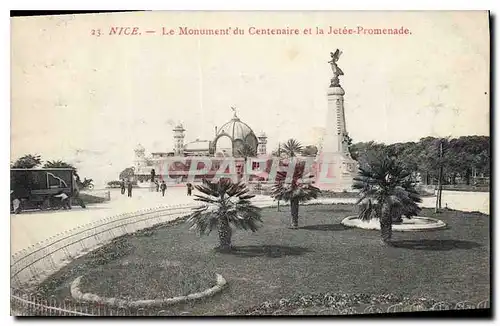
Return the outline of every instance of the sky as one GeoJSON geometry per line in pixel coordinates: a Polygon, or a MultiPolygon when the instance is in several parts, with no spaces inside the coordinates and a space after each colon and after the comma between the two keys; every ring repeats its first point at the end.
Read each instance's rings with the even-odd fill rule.
{"type": "Polygon", "coordinates": [[[181,121],[186,129],[186,141],[214,138],[215,129],[232,118],[231,106],[237,107],[238,116],[256,132],[264,131],[268,136],[268,151],[292,137],[305,144],[319,144],[323,130],[335,126],[326,121],[327,105],[326,92],[331,76],[329,53],[338,48],[343,51],[338,64],[344,73],[340,82],[345,91],[345,110],[347,129],[354,142],[371,141],[390,143],[416,140],[428,136],[489,135],[489,40],[487,12],[310,12],[150,12],[65,16],[11,18],[11,156],[13,160],[27,153],[38,153],[46,160],[64,160],[75,164],[84,176],[93,177],[100,183],[115,179],[120,171],[132,164],[135,146],[140,142],[148,151],[171,151],[173,146],[173,125],[181,121]],[[329,27],[408,28],[412,35],[295,35],[265,36],[247,35],[250,26],[261,28],[323,28],[326,32],[329,27]],[[179,26],[191,28],[241,28],[247,32],[244,36],[162,36],[162,27],[178,31],[179,26]],[[111,26],[135,26],[142,30],[157,30],[155,34],[107,36],[111,26]],[[101,29],[101,37],[91,36],[91,31],[101,29]]]}

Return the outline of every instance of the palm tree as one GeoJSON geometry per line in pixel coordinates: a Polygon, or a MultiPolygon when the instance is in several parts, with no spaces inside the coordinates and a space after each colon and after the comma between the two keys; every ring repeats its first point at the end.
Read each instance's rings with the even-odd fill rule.
{"type": "MultiPolygon", "coordinates": [[[[318,187],[313,186],[311,181],[313,177],[311,174],[305,173],[305,161],[298,162],[295,166],[294,173],[289,182],[288,183],[286,172],[282,171],[277,172],[276,182],[273,186],[271,196],[277,200],[289,201],[291,208],[291,228],[298,228],[299,208],[301,202],[305,202],[311,199],[316,198],[321,191],[318,187]]],[[[289,164],[294,164],[293,159],[289,164]]]]}
{"type": "Polygon", "coordinates": [[[63,161],[59,160],[55,160],[53,161],[47,161],[44,165],[43,167],[46,168],[70,168],[76,170],[76,168],[72,165],[63,161]]]}
{"type": "Polygon", "coordinates": [[[415,185],[410,178],[410,173],[404,170],[401,164],[394,159],[382,154],[369,156],[366,161],[359,169],[358,176],[354,178],[353,188],[360,190],[360,198],[357,203],[360,205],[360,211],[359,218],[363,220],[369,220],[374,218],[378,218],[380,222],[381,236],[384,243],[388,243],[392,235],[392,224],[394,219],[399,220],[403,214],[407,217],[411,217],[417,214],[420,209],[417,204],[421,202],[421,198],[415,189],[415,185]]]}
{"type": "Polygon", "coordinates": [[[239,148],[238,148],[236,152],[237,156],[242,157],[246,159],[249,157],[253,157],[257,156],[257,152],[256,149],[247,143],[246,142],[239,148]]]}
{"type": "Polygon", "coordinates": [[[302,146],[297,140],[293,139],[289,139],[284,145],[283,148],[283,152],[287,154],[288,157],[295,157],[302,152],[303,149],[302,146]]]}
{"type": "Polygon", "coordinates": [[[245,184],[241,182],[235,183],[226,178],[213,183],[204,179],[202,185],[197,185],[195,188],[204,195],[196,195],[195,200],[204,202],[209,204],[203,207],[196,208],[189,218],[187,222],[191,224],[191,228],[199,231],[200,235],[209,234],[214,229],[218,230],[220,249],[224,251],[229,251],[232,247],[231,239],[232,235],[231,225],[238,229],[250,230],[254,232],[258,229],[261,218],[261,209],[253,205],[250,200],[255,195],[248,195],[249,190],[245,184]]]}

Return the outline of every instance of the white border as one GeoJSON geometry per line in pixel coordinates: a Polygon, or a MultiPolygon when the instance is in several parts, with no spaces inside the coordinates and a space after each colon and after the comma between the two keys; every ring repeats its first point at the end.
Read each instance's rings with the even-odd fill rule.
{"type": "Polygon", "coordinates": [[[245,0],[235,1],[217,0],[205,1],[201,0],[165,1],[144,0],[139,2],[131,0],[113,1],[90,0],[78,2],[46,0],[42,1],[13,1],[8,9],[71,10],[136,10],[140,9],[155,10],[484,10],[493,8],[494,1],[480,0],[471,1],[467,0],[442,1],[436,0],[423,0],[411,2],[394,0],[364,1],[330,1],[316,0],[300,1],[294,0],[282,1],[260,0],[245,0]]]}
{"type": "MultiPolygon", "coordinates": [[[[269,0],[237,1],[220,0],[202,1],[158,1],[144,0],[140,1],[124,0],[115,3],[105,2],[101,0],[90,0],[77,2],[48,0],[40,1],[2,1],[0,5],[6,9],[81,10],[118,10],[147,8],[149,10],[483,10],[490,9],[494,15],[500,12],[498,8],[500,1],[470,0],[439,1],[433,0],[422,0],[413,2],[396,0],[390,1],[384,0],[372,1],[368,0],[356,2],[352,0],[339,2],[316,0],[299,1],[291,0],[280,2],[273,2],[269,0]]],[[[1,53],[3,65],[2,82],[2,107],[0,120],[3,125],[0,129],[2,134],[0,138],[1,146],[1,163],[5,168],[0,172],[1,182],[4,186],[0,188],[0,194],[2,206],[2,212],[7,212],[8,202],[8,191],[6,185],[9,180],[6,167],[10,159],[10,70],[10,23],[8,10],[2,10],[3,15],[0,34],[3,40],[3,45],[1,53]]],[[[1,238],[3,242],[2,248],[4,255],[2,261],[3,265],[2,272],[2,307],[4,308],[1,325],[11,325],[15,320],[9,316],[10,312],[8,308],[10,305],[8,275],[8,265],[10,260],[9,233],[10,228],[8,216],[2,216],[4,225],[1,229],[2,233],[1,238]]],[[[456,323],[458,321],[433,321],[425,320],[426,324],[440,324],[448,322],[456,323]]],[[[93,320],[82,324],[100,324],[103,320],[93,320]]],[[[370,321],[370,324],[383,322],[387,324],[390,320],[370,321]]],[[[495,147],[495,152],[500,149],[498,138],[495,147]]],[[[492,92],[498,93],[498,83],[492,92]]],[[[255,320],[260,324],[268,322],[263,320],[255,320]]],[[[335,323],[344,323],[348,321],[335,320],[335,323]]],[[[496,51],[495,61],[498,62],[498,51],[496,51]]],[[[180,321],[170,320],[169,323],[177,323],[180,321]]],[[[276,322],[290,322],[289,319],[276,322]]],[[[330,323],[331,320],[317,320],[330,323]]],[[[497,35],[498,33],[498,17],[496,17],[497,23],[497,35]]],[[[496,229],[491,233],[498,234],[496,229]]],[[[494,309],[498,312],[498,304],[494,309]]],[[[497,183],[495,179],[494,184],[496,189],[497,183]]],[[[354,321],[364,323],[369,321],[354,321]]],[[[141,320],[133,323],[140,324],[141,320]]],[[[496,131],[495,124],[492,129],[496,131]]],[[[43,323],[53,322],[50,320],[43,323]]],[[[218,320],[213,320],[218,324],[218,320]]],[[[496,195],[494,199],[498,199],[496,195]]]]}

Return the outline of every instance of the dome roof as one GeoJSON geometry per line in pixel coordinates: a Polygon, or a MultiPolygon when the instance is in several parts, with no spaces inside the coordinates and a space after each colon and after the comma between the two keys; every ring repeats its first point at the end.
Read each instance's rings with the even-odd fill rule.
{"type": "Polygon", "coordinates": [[[250,135],[254,135],[254,133],[250,127],[245,123],[243,122],[235,115],[230,121],[221,126],[217,133],[217,136],[225,134],[231,137],[233,141],[238,139],[241,140],[245,140],[246,137],[250,135]]]}
{"type": "Polygon", "coordinates": [[[218,140],[222,137],[229,137],[233,145],[232,147],[233,155],[237,154],[236,153],[245,143],[256,150],[258,145],[258,141],[252,129],[245,123],[240,120],[235,114],[231,120],[223,125],[218,129],[217,134],[215,138],[214,145],[217,146],[218,140]]]}

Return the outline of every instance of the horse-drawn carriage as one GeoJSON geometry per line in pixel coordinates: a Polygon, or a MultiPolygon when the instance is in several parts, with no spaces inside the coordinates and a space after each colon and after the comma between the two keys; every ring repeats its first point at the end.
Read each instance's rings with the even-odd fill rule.
{"type": "Polygon", "coordinates": [[[52,168],[50,169],[11,169],[11,202],[16,200],[20,202],[22,209],[34,209],[38,208],[43,210],[58,207],[58,198],[54,196],[63,192],[71,198],[75,195],[76,188],[75,187],[74,170],[67,168],[52,168]]]}

